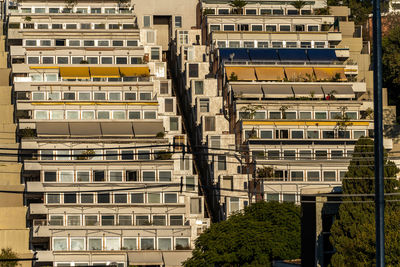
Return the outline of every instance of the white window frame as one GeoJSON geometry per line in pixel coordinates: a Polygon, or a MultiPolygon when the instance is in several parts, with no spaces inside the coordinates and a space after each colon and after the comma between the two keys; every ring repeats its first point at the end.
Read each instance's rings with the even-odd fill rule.
{"type": "Polygon", "coordinates": [[[52,250],[55,251],[67,251],[69,250],[68,241],[68,237],[53,237],[52,240],[52,250]],[[54,243],[55,245],[55,240],[57,239],[61,240],[65,240],[65,241],[67,245],[65,250],[55,250],[54,243]]]}
{"type": "Polygon", "coordinates": [[[120,237],[106,237],[108,236],[104,237],[104,250],[108,251],[112,251],[111,249],[107,249],[107,240],[118,240],[119,245],[118,243],[119,248],[116,250],[120,250],[121,248],[121,242],[120,244],[121,240],[120,237]]]}

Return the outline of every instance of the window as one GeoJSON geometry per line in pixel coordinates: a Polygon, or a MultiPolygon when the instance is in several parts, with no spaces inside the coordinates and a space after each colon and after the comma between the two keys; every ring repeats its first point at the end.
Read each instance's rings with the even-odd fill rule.
{"type": "Polygon", "coordinates": [[[320,172],[318,171],[308,171],[307,174],[307,181],[319,181],[320,177],[320,172]]]}
{"type": "Polygon", "coordinates": [[[268,130],[261,130],[260,133],[260,137],[264,139],[272,139],[272,131],[270,130],[266,131],[268,130]]]}
{"type": "Polygon", "coordinates": [[[173,226],[183,225],[183,216],[181,215],[171,215],[170,218],[170,225],[173,226]]]}
{"type": "Polygon", "coordinates": [[[86,62],[87,60],[88,64],[98,64],[98,57],[86,57],[86,62]]]}
{"type": "Polygon", "coordinates": [[[64,216],[62,215],[50,215],[49,225],[54,226],[63,226],[64,224],[64,216]]]}
{"type": "Polygon", "coordinates": [[[116,57],[116,64],[128,64],[128,60],[127,57],[116,57]]]}
{"type": "Polygon", "coordinates": [[[58,238],[53,238],[53,250],[56,251],[66,251],[67,249],[67,238],[65,237],[56,237],[58,238]]]}
{"type": "Polygon", "coordinates": [[[137,215],[136,218],[136,225],[140,226],[141,225],[149,225],[149,219],[148,215],[137,215]]]}
{"type": "Polygon", "coordinates": [[[184,157],[186,158],[181,157],[180,164],[180,169],[183,170],[189,170],[190,168],[190,158],[187,156],[184,157]]]}
{"type": "Polygon", "coordinates": [[[271,32],[276,32],[276,25],[266,25],[266,31],[271,32]]]}
{"type": "Polygon", "coordinates": [[[105,100],[106,98],[106,93],[102,92],[94,92],[94,100],[105,100]]]}
{"type": "Polygon", "coordinates": [[[132,193],[131,196],[131,203],[135,204],[138,203],[144,203],[144,197],[143,193],[132,193]]]}
{"type": "Polygon", "coordinates": [[[39,64],[39,57],[28,57],[27,60],[28,64],[39,64]]]}
{"type": "Polygon", "coordinates": [[[311,48],[311,42],[300,42],[300,47],[303,48],[311,48]]]}
{"type": "Polygon", "coordinates": [[[239,48],[240,46],[240,42],[238,41],[229,41],[229,47],[232,48],[239,48]]]}
{"type": "Polygon", "coordinates": [[[331,159],[338,159],[343,158],[344,155],[343,150],[331,150],[331,159]]]}
{"type": "Polygon", "coordinates": [[[325,48],[325,42],[314,42],[314,48],[325,48]]]}
{"type": "Polygon", "coordinates": [[[144,16],[143,19],[143,26],[146,27],[150,27],[151,20],[150,16],[144,16]]]}
{"type": "Polygon", "coordinates": [[[336,181],[336,172],[334,171],[324,171],[323,173],[323,177],[324,181],[336,181]]]}
{"type": "Polygon", "coordinates": [[[307,28],[309,32],[315,32],[313,31],[317,32],[319,29],[318,30],[318,25],[308,25],[307,28]]]}
{"type": "Polygon", "coordinates": [[[276,130],[276,136],[274,136],[278,139],[288,139],[289,137],[289,131],[287,130],[283,130],[284,129],[280,130],[276,130]]]}
{"type": "Polygon", "coordinates": [[[94,29],[105,29],[105,24],[101,23],[99,24],[94,24],[94,29]]]}
{"type": "Polygon", "coordinates": [[[172,238],[158,238],[158,250],[170,250],[172,249],[171,242],[172,244],[171,239],[172,238]]]}
{"type": "Polygon", "coordinates": [[[105,8],[105,10],[104,10],[106,14],[115,14],[116,12],[115,8],[105,8]]]}
{"type": "Polygon", "coordinates": [[[295,120],[297,117],[297,116],[296,112],[294,112],[286,111],[284,114],[284,118],[287,119],[291,119],[295,120]]]}
{"type": "Polygon", "coordinates": [[[350,137],[350,131],[338,131],[338,138],[344,138],[349,139],[350,137]]]}
{"type": "Polygon", "coordinates": [[[116,120],[119,119],[117,120],[122,120],[126,119],[126,115],[125,111],[113,111],[112,114],[113,115],[112,118],[116,120]]]}
{"type": "Polygon", "coordinates": [[[360,131],[355,130],[354,132],[353,130],[353,139],[358,139],[363,136],[366,136],[366,134],[364,130],[360,131]]]}
{"type": "Polygon", "coordinates": [[[114,224],[114,215],[101,215],[101,220],[102,226],[113,226],[114,224]]]}
{"type": "Polygon", "coordinates": [[[56,74],[45,74],[45,81],[50,82],[57,81],[58,79],[58,75],[56,74]]]}
{"type": "Polygon", "coordinates": [[[160,60],[160,52],[158,47],[152,47],[151,50],[151,60],[160,60]]]}
{"type": "Polygon", "coordinates": [[[122,181],[122,172],[120,171],[110,171],[109,176],[110,174],[110,181],[122,181]]]}
{"type": "Polygon", "coordinates": [[[98,193],[98,203],[110,203],[110,193],[98,193]]]}
{"type": "Polygon", "coordinates": [[[294,194],[283,194],[283,202],[295,202],[295,199],[296,195],[294,194]]]}
{"type": "Polygon", "coordinates": [[[113,64],[113,57],[101,57],[101,64],[113,64]]]}
{"type": "Polygon", "coordinates": [[[182,26],[182,16],[175,16],[175,27],[177,28],[181,28],[182,26]]]}
{"type": "Polygon", "coordinates": [[[137,47],[138,45],[138,40],[127,40],[127,46],[130,47],[137,47]]]}
{"type": "Polygon", "coordinates": [[[267,201],[279,201],[279,194],[275,193],[267,193],[267,201]]]}
{"type": "Polygon", "coordinates": [[[101,12],[101,8],[93,8],[92,6],[91,11],[90,13],[93,14],[100,14],[101,12]]]}
{"type": "Polygon", "coordinates": [[[45,172],[44,173],[44,182],[56,182],[57,180],[57,173],[54,171],[47,171],[45,172]]]}
{"type": "Polygon", "coordinates": [[[131,119],[139,119],[141,118],[141,114],[140,111],[129,111],[128,114],[128,118],[131,119]]]}
{"type": "Polygon", "coordinates": [[[268,150],[267,155],[269,160],[278,160],[280,157],[280,151],[278,150],[268,150]]]}
{"type": "Polygon", "coordinates": [[[49,13],[60,13],[60,9],[58,8],[49,8],[49,13]]]}
{"type": "Polygon", "coordinates": [[[171,177],[172,177],[171,171],[159,171],[159,181],[162,182],[169,182],[171,181],[171,177]]]}
{"type": "Polygon", "coordinates": [[[95,118],[95,114],[94,111],[82,111],[82,120],[93,120],[95,118]]]}
{"type": "Polygon", "coordinates": [[[178,131],[179,129],[179,121],[178,117],[170,117],[170,131],[178,131]]]}
{"type": "Polygon", "coordinates": [[[199,76],[199,65],[197,64],[189,64],[189,77],[191,78],[195,78],[199,76]]]}
{"type": "Polygon", "coordinates": [[[251,27],[252,31],[262,31],[263,29],[263,25],[252,25],[251,27]]]}
{"type": "Polygon", "coordinates": [[[244,48],[254,48],[254,41],[244,41],[244,48]]]}
{"type": "MultiPolygon", "coordinates": [[[[202,212],[202,203],[201,198],[190,198],[190,213],[193,214],[201,214],[202,212]]],[[[170,220],[172,220],[172,215],[171,218],[170,220]]],[[[169,224],[171,224],[172,222],[169,224]]]]}
{"type": "Polygon", "coordinates": [[[74,178],[74,173],[71,171],[61,171],[60,174],[60,182],[69,182],[69,183],[73,182],[74,178]]]}
{"type": "Polygon", "coordinates": [[[284,159],[287,160],[295,160],[296,156],[296,151],[294,150],[285,150],[283,154],[284,154],[284,159]]]}
{"type": "Polygon", "coordinates": [[[325,150],[316,150],[315,153],[315,158],[318,159],[327,159],[327,151],[325,150]]]}
{"type": "Polygon", "coordinates": [[[270,9],[261,9],[260,12],[261,15],[271,15],[272,14],[272,10],[270,9]]]}
{"type": "Polygon", "coordinates": [[[133,225],[132,220],[132,216],[130,215],[119,215],[118,218],[118,224],[121,225],[125,226],[129,226],[133,225]]]}
{"type": "Polygon", "coordinates": [[[307,130],[307,138],[310,139],[318,139],[319,137],[319,131],[317,130],[307,130]]]}
{"type": "Polygon", "coordinates": [[[303,171],[291,171],[291,180],[294,181],[303,181],[303,171]]]}
{"type": "Polygon", "coordinates": [[[292,130],[292,139],[303,139],[304,137],[304,131],[302,130],[292,130]]]}
{"type": "Polygon", "coordinates": [[[215,117],[208,116],[206,117],[205,118],[205,131],[215,131],[215,117]]]}
{"type": "Polygon", "coordinates": [[[209,99],[201,99],[199,100],[200,106],[200,112],[209,112],[209,99]]]}
{"type": "Polygon", "coordinates": [[[80,215],[68,215],[67,218],[67,225],[70,226],[80,226],[81,222],[80,224],[80,215]]]}
{"type": "Polygon", "coordinates": [[[176,193],[165,193],[164,196],[164,203],[176,203],[178,202],[177,195],[176,193]]]}
{"type": "Polygon", "coordinates": [[[195,186],[195,178],[192,176],[187,176],[186,179],[186,191],[195,191],[196,187],[195,186]]]}
{"type": "Polygon", "coordinates": [[[130,238],[123,238],[123,248],[127,249],[128,250],[137,250],[137,239],[135,238],[128,237],[130,238]]]}
{"type": "Polygon", "coordinates": [[[280,25],[279,28],[280,26],[280,31],[290,31],[291,29],[290,25],[280,25]]]}
{"type": "Polygon", "coordinates": [[[297,46],[297,42],[288,42],[287,40],[286,44],[286,48],[296,48],[297,46]]]}
{"type": "Polygon", "coordinates": [[[77,203],[76,193],[64,193],[64,203],[66,204],[70,204],[77,203]]]}
{"type": "Polygon", "coordinates": [[[246,14],[247,15],[256,15],[257,13],[257,9],[247,9],[245,10],[246,14]]]}
{"type": "Polygon", "coordinates": [[[55,154],[53,150],[41,150],[41,160],[53,160],[54,156],[54,154],[55,154]]]}
{"type": "Polygon", "coordinates": [[[89,182],[89,179],[90,175],[88,171],[77,171],[77,181],[80,182],[89,182]]]}
{"type": "MultiPolygon", "coordinates": [[[[40,46],[51,46],[51,40],[40,40],[40,46]]],[[[54,60],[54,59],[52,56],[53,60],[54,60]]]]}
{"type": "Polygon", "coordinates": [[[175,238],[175,249],[178,250],[188,250],[189,248],[189,239],[187,238],[175,238]]]}
{"type": "Polygon", "coordinates": [[[230,197],[229,204],[230,213],[234,212],[239,210],[239,198],[237,197],[230,197]]]}
{"type": "Polygon", "coordinates": [[[82,193],[81,196],[81,203],[87,204],[88,203],[94,203],[94,194],[92,193],[82,193]]]}
{"type": "Polygon", "coordinates": [[[281,112],[269,112],[269,118],[272,119],[281,119],[281,112]]]}
{"type": "Polygon", "coordinates": [[[102,238],[100,237],[89,237],[88,240],[88,250],[102,250],[102,238]]]}
{"type": "Polygon", "coordinates": [[[225,14],[229,14],[229,9],[218,9],[218,14],[221,15],[225,14]]]}
{"type": "Polygon", "coordinates": [[[50,204],[59,204],[60,202],[60,194],[47,194],[47,203],[50,204]]]}
{"type": "Polygon", "coordinates": [[[91,93],[89,92],[79,92],[78,94],[79,100],[91,100],[91,93]]]}
{"type": "Polygon", "coordinates": [[[258,48],[268,48],[269,46],[269,42],[258,41],[258,46],[257,44],[258,48]]]}
{"type": "Polygon", "coordinates": [[[84,61],[83,57],[72,57],[72,64],[82,64],[80,63],[84,61]]]}
{"type": "Polygon", "coordinates": [[[356,120],[357,118],[357,112],[345,112],[345,114],[348,118],[352,120],[356,120]]]}
{"type": "Polygon", "coordinates": [[[141,238],[141,249],[144,250],[153,250],[155,249],[154,244],[154,238],[141,238]]]}
{"type": "Polygon", "coordinates": [[[226,31],[234,31],[235,29],[235,25],[223,25],[223,30],[226,31]]]}
{"type": "Polygon", "coordinates": [[[166,216],[164,215],[154,215],[153,218],[153,225],[166,225],[166,216]]]}
{"type": "Polygon", "coordinates": [[[118,237],[105,237],[105,250],[120,250],[120,238],[118,237]]]}
{"type": "Polygon", "coordinates": [[[37,45],[37,41],[35,40],[26,40],[25,43],[26,46],[36,46],[37,45]]]}
{"type": "Polygon", "coordinates": [[[54,57],[42,57],[42,64],[54,64],[54,57]]]}
{"type": "Polygon", "coordinates": [[[37,24],[37,28],[40,29],[49,29],[49,24],[37,24]]]}
{"type": "Polygon", "coordinates": [[[221,27],[220,29],[220,25],[210,25],[210,32],[216,31],[220,31],[221,27]]]}
{"type": "Polygon", "coordinates": [[[72,111],[68,110],[70,111],[66,111],[66,118],[70,120],[75,120],[79,119],[79,111],[72,111]]]}
{"type": "Polygon", "coordinates": [[[142,177],[144,182],[155,182],[155,172],[153,171],[143,171],[143,175],[142,177]]]}
{"type": "Polygon", "coordinates": [[[160,193],[148,193],[148,203],[161,203],[161,200],[160,193]]]}
{"type": "Polygon", "coordinates": [[[272,47],[275,48],[282,48],[283,46],[283,42],[272,42],[272,47]]]}
{"type": "Polygon", "coordinates": [[[226,156],[222,155],[220,155],[218,156],[218,160],[217,169],[220,170],[225,170],[227,169],[226,160],[226,156]]]}
{"type": "Polygon", "coordinates": [[[134,151],[132,150],[124,150],[122,151],[121,152],[121,156],[122,160],[132,160],[135,158],[133,157],[134,151]]]}
{"type": "Polygon", "coordinates": [[[334,136],[334,131],[330,131],[330,130],[328,131],[322,131],[323,135],[323,139],[332,139],[336,136],[334,136]]]}

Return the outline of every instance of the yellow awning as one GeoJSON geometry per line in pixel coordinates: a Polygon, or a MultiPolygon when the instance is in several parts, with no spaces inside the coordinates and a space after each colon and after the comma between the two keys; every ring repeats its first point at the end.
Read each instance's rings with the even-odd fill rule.
{"type": "Polygon", "coordinates": [[[225,69],[228,80],[232,80],[231,78],[236,76],[238,81],[251,81],[256,80],[255,72],[253,67],[226,67],[225,69]]]}
{"type": "Polygon", "coordinates": [[[328,80],[328,81],[335,80],[337,76],[337,81],[346,81],[346,77],[344,73],[344,68],[314,68],[314,70],[317,80],[321,81],[328,80]]]}
{"type": "Polygon", "coordinates": [[[311,81],[311,79],[313,76],[313,69],[311,68],[290,67],[285,67],[285,71],[287,79],[290,81],[311,81]]]}
{"type": "Polygon", "coordinates": [[[120,67],[119,69],[122,77],[131,77],[146,76],[150,76],[150,71],[148,67],[120,67]]]}
{"type": "Polygon", "coordinates": [[[281,67],[256,67],[255,69],[257,77],[257,80],[266,81],[276,81],[283,80],[285,76],[284,75],[284,69],[281,67]]]}
{"type": "Polygon", "coordinates": [[[90,67],[90,71],[91,77],[98,78],[119,78],[120,76],[119,70],[118,67],[90,67]]]}
{"type": "Polygon", "coordinates": [[[62,78],[69,79],[90,79],[89,70],[89,68],[87,67],[60,67],[60,75],[62,78]]]}

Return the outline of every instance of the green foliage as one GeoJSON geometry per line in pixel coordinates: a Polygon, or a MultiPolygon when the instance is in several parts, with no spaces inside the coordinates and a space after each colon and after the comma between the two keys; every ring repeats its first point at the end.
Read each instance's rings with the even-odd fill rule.
{"type": "Polygon", "coordinates": [[[299,11],[299,15],[300,14],[300,10],[307,4],[305,1],[299,0],[297,0],[290,3],[290,4],[299,11]]]}
{"type": "Polygon", "coordinates": [[[238,80],[238,76],[233,72],[232,72],[229,78],[229,81],[237,81],[238,80]]]}
{"type": "Polygon", "coordinates": [[[383,70],[383,86],[388,88],[388,96],[390,105],[396,105],[397,114],[400,114],[400,94],[398,93],[400,89],[400,24],[396,24],[392,23],[390,30],[387,35],[383,37],[382,42],[382,50],[383,54],[382,58],[383,70]]]}
{"type": "MultiPolygon", "coordinates": [[[[343,202],[340,206],[338,215],[331,229],[332,235],[330,239],[336,251],[331,260],[331,266],[375,266],[375,210],[373,202],[374,198],[369,196],[352,196],[350,197],[343,197],[343,202]]],[[[354,153],[343,182],[343,194],[374,194],[374,179],[361,179],[368,177],[374,177],[373,140],[366,138],[360,138],[357,142],[354,151],[354,153]]],[[[400,246],[398,241],[400,236],[398,229],[400,222],[400,204],[397,202],[386,202],[385,211],[385,239],[386,252],[385,258],[387,266],[400,266],[400,246]]],[[[385,159],[385,177],[394,178],[399,170],[394,163],[385,159]]],[[[398,192],[399,183],[397,179],[386,179],[384,185],[385,193],[398,192]]],[[[400,198],[397,196],[386,196],[386,200],[400,198]]]]}
{"type": "MultiPolygon", "coordinates": [[[[17,254],[14,252],[13,252],[11,248],[2,248],[1,251],[0,255],[0,259],[18,259],[17,254]]],[[[18,265],[17,261],[7,261],[3,262],[0,262],[0,267],[14,267],[18,265]]]]}
{"type": "Polygon", "coordinates": [[[230,6],[234,8],[234,13],[239,14],[243,14],[243,9],[247,4],[247,2],[243,0],[232,0],[229,4],[230,6]]]}
{"type": "Polygon", "coordinates": [[[272,266],[272,260],[287,259],[295,259],[300,257],[300,208],[292,203],[264,202],[258,202],[248,207],[241,213],[237,213],[229,217],[228,220],[213,224],[202,234],[198,238],[195,243],[195,248],[192,253],[192,258],[188,259],[183,265],[188,267],[197,266],[272,266]]]}
{"type": "Polygon", "coordinates": [[[265,166],[261,168],[257,168],[257,177],[260,178],[270,178],[274,176],[274,172],[272,167],[265,167],[265,166]]]}

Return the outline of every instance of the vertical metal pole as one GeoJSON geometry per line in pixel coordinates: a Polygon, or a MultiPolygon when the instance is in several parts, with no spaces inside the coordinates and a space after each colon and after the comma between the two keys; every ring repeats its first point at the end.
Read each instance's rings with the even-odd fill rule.
{"type": "Polygon", "coordinates": [[[384,228],[384,160],[383,141],[382,102],[382,42],[381,27],[380,0],[373,0],[373,53],[374,75],[374,131],[375,135],[374,142],[375,168],[375,211],[376,233],[376,266],[381,267],[385,266],[384,228]]]}

